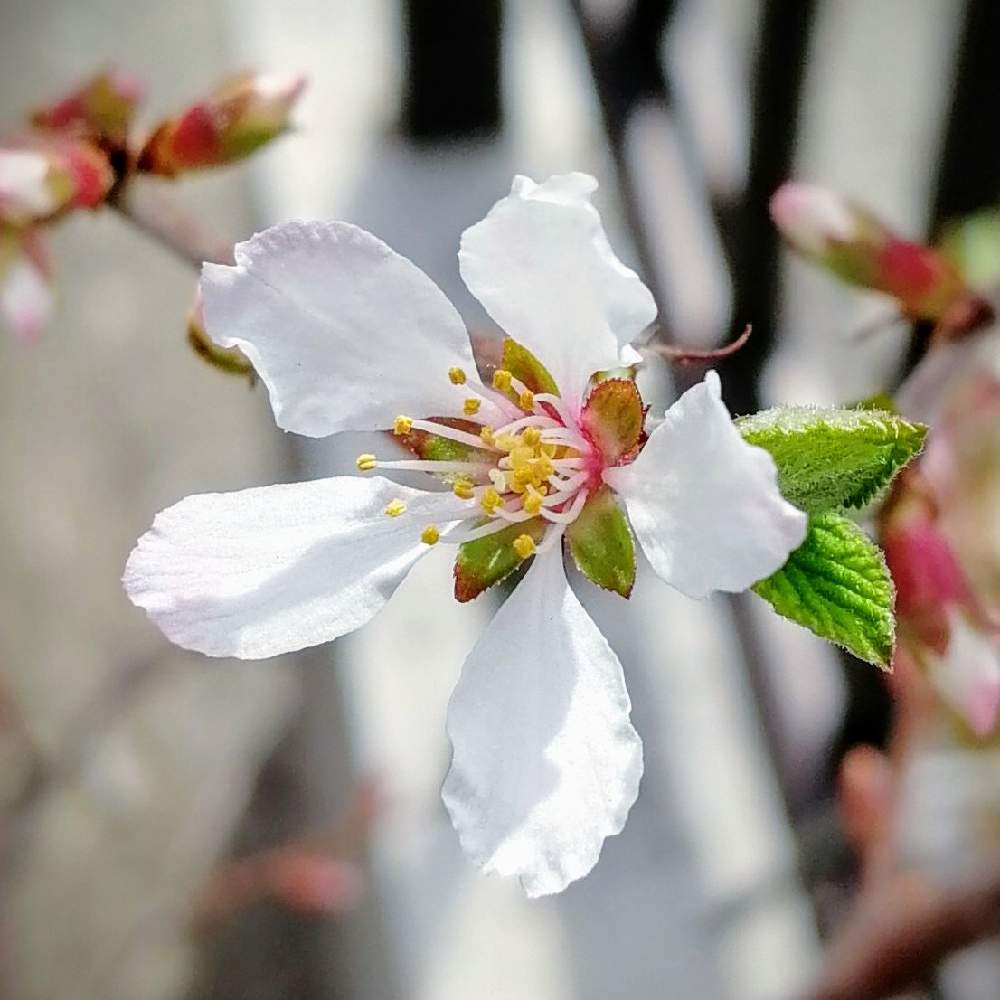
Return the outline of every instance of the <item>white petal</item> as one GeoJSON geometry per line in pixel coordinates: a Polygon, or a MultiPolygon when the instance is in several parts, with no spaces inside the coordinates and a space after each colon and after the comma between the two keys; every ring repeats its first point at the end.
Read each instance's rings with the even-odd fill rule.
{"type": "Polygon", "coordinates": [[[564,569],[559,546],[537,558],[470,654],[448,708],[448,731],[454,755],[442,794],[465,851],[487,872],[519,877],[529,897],[558,892],[593,869],[605,838],[619,832],[635,799],[642,770],[642,745],[629,720],[630,705],[620,662],[569,587],[564,569]]]}
{"type": "Polygon", "coordinates": [[[0,216],[6,221],[16,224],[46,215],[57,207],[57,199],[47,183],[49,162],[43,155],[29,151],[0,149],[0,216]]]}
{"type": "Polygon", "coordinates": [[[807,516],[783,499],[778,488],[775,463],[765,450],[746,444],[734,426],[722,399],[718,376],[710,371],[702,382],[690,389],[668,410],[662,423],[655,429],[634,464],[605,471],[604,479],[623,497],[632,526],[654,570],[665,581],[691,597],[701,598],[716,590],[739,592],[780,568],[806,535],[807,516]]]}
{"type": "Polygon", "coordinates": [[[203,267],[202,288],[206,328],[214,341],[225,347],[239,347],[254,365],[268,389],[277,424],[284,429],[314,438],[345,430],[388,428],[398,414],[422,417],[460,414],[464,393],[448,380],[448,368],[458,366],[476,373],[465,327],[453,306],[427,275],[372,235],[350,224],[313,222],[276,225],[235,248],[236,267],[208,264],[203,267]]]}
{"type": "Polygon", "coordinates": [[[621,263],[611,249],[597,213],[588,198],[598,185],[592,177],[578,173],[554,177],[539,185],[522,175],[515,178],[510,195],[498,202],[484,219],[463,234],[459,256],[462,278],[493,319],[511,337],[532,351],[552,372],[565,398],[579,399],[592,373],[619,365],[622,347],[630,343],[657,315],[652,295],[634,272],[621,263]]]}
{"type": "Polygon", "coordinates": [[[19,339],[30,341],[36,339],[50,318],[53,304],[52,292],[44,273],[26,256],[18,256],[0,276],[0,317],[19,339]]]}
{"type": "Polygon", "coordinates": [[[455,517],[456,499],[447,493],[427,493],[395,484],[384,478],[337,477],[302,483],[255,488],[233,493],[192,495],[160,513],[130,555],[123,579],[131,601],[145,610],[171,641],[209,655],[258,659],[326,642],[364,625],[382,608],[415,561],[429,548],[418,539],[424,525],[455,517]],[[406,513],[393,519],[384,514],[385,506],[396,497],[408,504],[406,513]]]}
{"type": "Polygon", "coordinates": [[[950,632],[948,646],[944,657],[934,659],[930,673],[931,680],[943,698],[965,719],[976,735],[982,738],[988,737],[997,725],[1000,714],[1000,651],[995,640],[987,634],[971,626],[960,612],[953,610],[949,615],[950,632]]]}

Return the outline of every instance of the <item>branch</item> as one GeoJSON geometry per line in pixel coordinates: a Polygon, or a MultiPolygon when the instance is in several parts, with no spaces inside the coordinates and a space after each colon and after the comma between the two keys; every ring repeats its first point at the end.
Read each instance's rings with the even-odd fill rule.
{"type": "Polygon", "coordinates": [[[199,273],[203,262],[230,264],[233,260],[232,245],[221,241],[210,233],[173,201],[163,197],[146,185],[138,187],[134,182],[125,180],[108,197],[108,205],[137,228],[171,251],[179,259],[199,273]]]}
{"type": "Polygon", "coordinates": [[[750,338],[752,331],[752,326],[748,323],[742,333],[733,341],[718,348],[702,351],[692,350],[674,345],[658,344],[646,344],[645,349],[676,363],[681,364],[709,363],[732,356],[745,346],[750,338]]]}
{"type": "Polygon", "coordinates": [[[911,884],[900,884],[891,899],[870,898],[859,907],[838,944],[834,946],[821,983],[809,996],[809,1000],[881,1000],[927,979],[944,959],[953,952],[1000,933],[1000,871],[1000,866],[972,885],[933,896],[911,884]]]}

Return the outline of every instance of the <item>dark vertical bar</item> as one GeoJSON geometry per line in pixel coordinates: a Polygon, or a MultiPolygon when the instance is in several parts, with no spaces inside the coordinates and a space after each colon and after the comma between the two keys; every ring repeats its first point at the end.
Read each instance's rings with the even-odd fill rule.
{"type": "Polygon", "coordinates": [[[404,38],[404,90],[402,104],[402,125],[404,133],[414,141],[431,143],[479,135],[493,135],[502,128],[501,82],[501,48],[502,0],[402,0],[404,38]]]}
{"type": "MultiPolygon", "coordinates": [[[[993,0],[967,0],[956,66],[956,70],[930,218],[931,236],[948,220],[995,204],[1000,193],[1000,134],[992,112],[1000,93],[1000,61],[997,57],[997,45],[1000,41],[1000,4],[993,0]]],[[[915,329],[904,366],[904,374],[910,372],[926,351],[931,331],[925,323],[915,329]]]]}
{"type": "Polygon", "coordinates": [[[778,238],[768,214],[769,197],[791,172],[809,41],[817,5],[816,0],[765,0],[754,76],[748,181],[743,205],[734,215],[731,230],[724,234],[733,256],[734,306],[735,325],[753,324],[753,335],[745,348],[719,366],[728,405],[738,415],[759,409],[758,378],[774,342],[778,283],[778,238]]]}

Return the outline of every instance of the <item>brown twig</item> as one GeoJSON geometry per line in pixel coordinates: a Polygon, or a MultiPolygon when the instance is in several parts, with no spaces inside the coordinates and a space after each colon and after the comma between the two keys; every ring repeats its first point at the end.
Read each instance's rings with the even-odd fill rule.
{"type": "Polygon", "coordinates": [[[684,364],[709,363],[729,357],[735,354],[747,344],[752,332],[752,326],[748,323],[742,333],[730,343],[718,348],[702,351],[698,351],[672,345],[651,343],[646,345],[644,349],[657,354],[677,364],[684,364]]]}
{"type": "Polygon", "coordinates": [[[134,181],[126,179],[119,184],[108,198],[108,205],[140,230],[168,249],[179,259],[199,273],[203,262],[233,263],[232,245],[220,241],[201,226],[174,202],[159,195],[149,184],[139,185],[134,181]]]}
{"type": "Polygon", "coordinates": [[[948,954],[1000,933],[1000,871],[1000,866],[988,876],[978,879],[975,884],[940,894],[932,894],[915,885],[899,884],[890,898],[871,898],[858,909],[849,930],[831,952],[822,983],[809,996],[809,1000],[881,1000],[926,980],[948,954]]]}

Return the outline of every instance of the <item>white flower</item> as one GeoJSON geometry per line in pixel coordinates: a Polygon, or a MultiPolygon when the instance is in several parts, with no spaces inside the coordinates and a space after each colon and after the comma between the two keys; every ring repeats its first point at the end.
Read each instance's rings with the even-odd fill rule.
{"type": "Polygon", "coordinates": [[[203,288],[206,327],[220,345],[240,347],[265,381],[279,427],[313,437],[357,429],[392,428],[419,457],[395,462],[360,455],[359,469],[427,471],[428,489],[409,489],[381,476],[347,477],[188,498],[160,514],[129,558],[124,581],[129,594],[175,643],[212,655],[264,657],[327,641],[358,628],[376,614],[430,543],[466,542],[456,587],[464,600],[534,555],[526,573],[469,656],[449,708],[448,733],[455,753],[442,794],[464,848],[487,871],[519,877],[530,896],[556,892],[594,867],[604,838],[621,830],[637,792],[643,761],[619,661],[568,585],[563,562],[564,532],[585,572],[627,595],[631,536],[613,497],[618,496],[653,567],[668,583],[693,596],[743,589],[777,569],[804,538],[806,517],[780,497],[771,456],[745,443],[731,423],[714,373],[681,397],[646,441],[642,429],[644,410],[631,379],[597,382],[592,376],[636,359],[629,343],[653,320],[656,311],[649,290],[613,254],[590,200],[596,181],[576,173],[537,184],[521,176],[485,219],[464,233],[459,258],[464,281],[510,338],[508,360],[489,385],[480,383],[463,322],[435,285],[417,268],[368,233],[344,223],[286,224],[236,247],[236,267],[205,265],[203,288]],[[587,548],[594,539],[615,541],[618,548],[587,548]],[[483,546],[500,559],[476,561],[483,546]],[[612,550],[623,565],[606,566],[612,550]]]}
{"type": "Polygon", "coordinates": [[[20,225],[50,213],[60,206],[49,180],[50,172],[50,161],[41,153],[14,149],[0,148],[0,221],[15,225],[20,225]]]}

